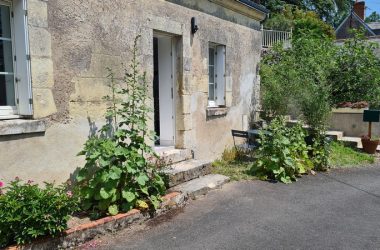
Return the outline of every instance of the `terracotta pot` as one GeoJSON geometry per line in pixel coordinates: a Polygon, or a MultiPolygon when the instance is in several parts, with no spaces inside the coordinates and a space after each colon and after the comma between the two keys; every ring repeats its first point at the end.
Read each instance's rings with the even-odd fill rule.
{"type": "Polygon", "coordinates": [[[363,139],[361,140],[363,147],[363,149],[366,153],[371,154],[375,154],[376,152],[377,147],[379,144],[379,140],[371,140],[367,139],[363,139]]]}

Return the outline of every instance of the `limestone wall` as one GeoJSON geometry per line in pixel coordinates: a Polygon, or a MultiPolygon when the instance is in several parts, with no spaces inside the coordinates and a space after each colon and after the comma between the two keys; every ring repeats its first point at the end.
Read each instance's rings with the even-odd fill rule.
{"type": "Polygon", "coordinates": [[[11,136],[0,136],[0,148],[1,152],[0,178],[8,179],[18,176],[25,179],[65,181],[78,167],[83,165],[83,159],[76,156],[93,128],[101,125],[106,106],[101,97],[108,93],[106,74],[106,67],[112,68],[120,78],[123,71],[122,63],[129,64],[133,42],[136,35],[142,35],[139,47],[143,69],[147,71],[149,82],[153,80],[153,31],[159,31],[176,35],[178,68],[176,88],[176,147],[193,149],[196,158],[212,160],[219,157],[224,148],[232,145],[231,129],[244,129],[253,99],[253,91],[258,89],[256,70],[260,58],[261,38],[258,22],[223,8],[207,0],[189,1],[114,0],[110,1],[88,0],[28,0],[28,8],[34,106],[34,119],[44,119],[47,123],[46,133],[11,136]],[[227,115],[216,117],[207,117],[208,65],[208,46],[210,42],[226,45],[226,99],[228,110],[227,115]],[[200,29],[193,37],[190,31],[190,17],[197,17],[200,29]],[[186,3],[187,7],[183,7],[181,3],[186,3]]]}

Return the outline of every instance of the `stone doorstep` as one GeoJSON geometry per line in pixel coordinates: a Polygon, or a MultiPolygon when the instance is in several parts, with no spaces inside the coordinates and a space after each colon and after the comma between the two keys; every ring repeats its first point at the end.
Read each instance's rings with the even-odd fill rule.
{"type": "Polygon", "coordinates": [[[180,162],[168,167],[162,171],[164,174],[168,175],[169,179],[169,187],[172,187],[202,176],[206,175],[211,173],[212,164],[211,163],[207,161],[193,160],[189,160],[181,162],[180,162]]]}
{"type": "Polygon", "coordinates": [[[172,148],[164,149],[166,148],[162,149],[159,149],[156,151],[157,153],[160,157],[161,161],[166,164],[169,165],[177,163],[188,160],[193,158],[193,155],[191,150],[189,149],[176,149],[172,148]]]}
{"type": "MultiPolygon", "coordinates": [[[[62,236],[55,238],[48,237],[40,239],[28,245],[20,247],[21,246],[11,246],[4,249],[9,250],[15,250],[24,249],[22,250],[45,249],[68,248],[77,246],[92,239],[97,235],[116,231],[125,228],[135,222],[143,222],[151,218],[148,214],[143,213],[139,210],[133,209],[126,213],[105,217],[64,231],[62,236]]],[[[171,209],[184,206],[188,197],[178,192],[173,192],[164,196],[161,204],[161,208],[157,210],[155,216],[161,215],[171,209]]]]}

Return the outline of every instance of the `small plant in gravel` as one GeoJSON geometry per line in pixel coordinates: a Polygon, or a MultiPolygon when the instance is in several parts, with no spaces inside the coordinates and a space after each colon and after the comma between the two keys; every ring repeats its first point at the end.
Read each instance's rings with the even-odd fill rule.
{"type": "Polygon", "coordinates": [[[147,104],[148,96],[146,73],[140,73],[137,57],[137,43],[140,36],[135,38],[133,57],[130,67],[130,72],[126,71],[124,78],[120,86],[126,86],[119,89],[116,88],[115,77],[111,70],[109,75],[112,95],[106,98],[110,103],[106,117],[109,122],[85,143],[84,150],[78,154],[86,156],[86,164],[79,172],[77,178],[82,207],[85,210],[90,212],[92,217],[96,218],[107,214],[114,215],[121,211],[126,212],[133,208],[146,209],[157,209],[160,203],[161,196],[165,191],[165,184],[161,176],[147,159],[153,159],[158,157],[147,143],[148,140],[154,141],[154,132],[148,130],[148,115],[151,111],[147,104]]]}
{"type": "Polygon", "coordinates": [[[32,240],[42,236],[57,236],[66,229],[69,218],[74,212],[78,210],[78,200],[74,197],[72,193],[63,186],[55,187],[53,184],[45,183],[45,188],[42,188],[30,181],[25,183],[17,178],[6,185],[0,181],[0,248],[16,243],[23,244],[31,242],[32,240]]]}

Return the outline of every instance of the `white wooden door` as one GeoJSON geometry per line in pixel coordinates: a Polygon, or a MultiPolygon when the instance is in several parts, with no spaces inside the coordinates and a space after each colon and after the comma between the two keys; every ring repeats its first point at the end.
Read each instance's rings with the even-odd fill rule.
{"type": "Polygon", "coordinates": [[[158,39],[158,63],[159,85],[159,98],[160,120],[160,146],[173,146],[175,141],[174,136],[175,127],[174,122],[175,115],[174,108],[174,96],[173,81],[174,77],[173,68],[173,52],[172,37],[159,36],[158,39]]]}

